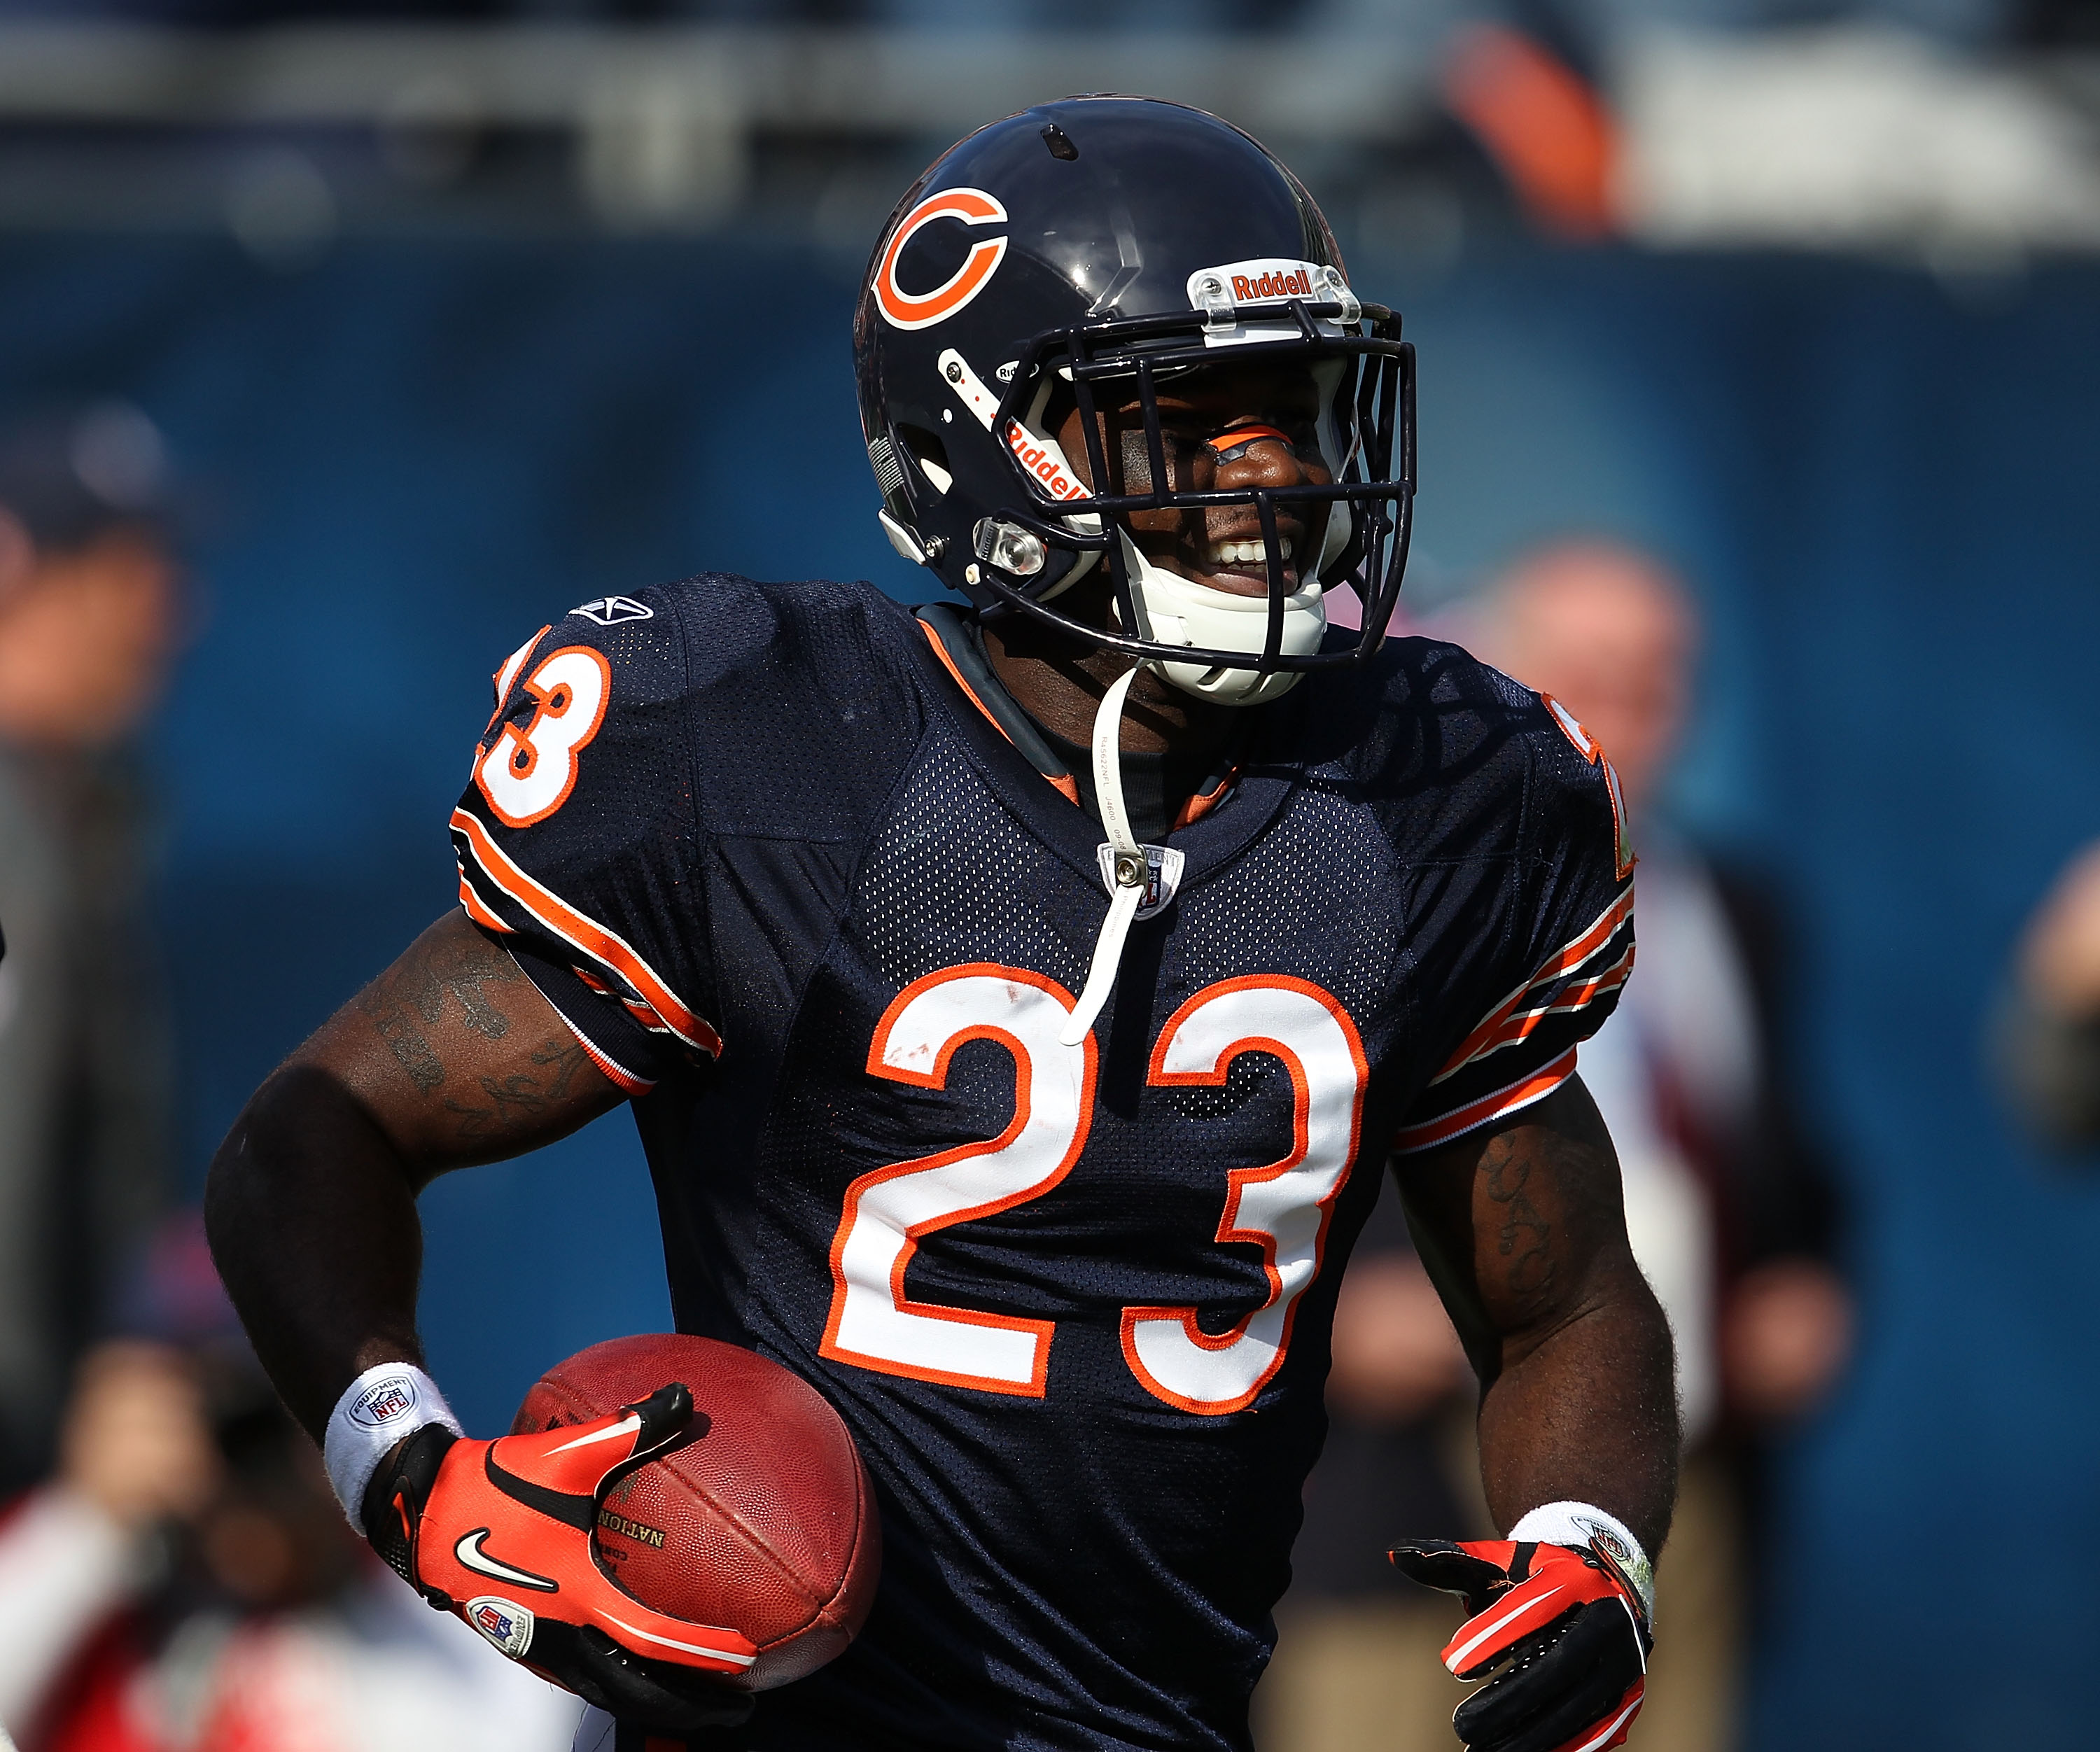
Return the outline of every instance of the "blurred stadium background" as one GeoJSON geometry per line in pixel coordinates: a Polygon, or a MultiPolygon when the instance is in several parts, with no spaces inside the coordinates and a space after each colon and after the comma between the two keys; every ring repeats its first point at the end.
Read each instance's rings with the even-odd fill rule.
{"type": "MultiPolygon", "coordinates": [[[[1077,90],[1143,90],[1215,108],[1277,148],[1326,205],[1361,289],[1402,307],[1423,360],[1418,608],[1457,595],[1531,539],[1570,527],[1627,536],[1671,555],[1697,584],[1714,632],[1696,752],[1678,777],[1678,812],[1784,881],[1806,933],[1802,1077],[1849,1184],[1864,1327],[1846,1388],[1784,1455],[1772,1613],[1758,1659],[1748,1744],[1772,1749],[2092,1745],[2085,1688],[2100,1609],[2075,1555],[2100,1547],[2099,1186],[2031,1154],[1993,1104],[1980,1064],[1983,1022],[2020,920],[2068,852],[2100,826],[2100,8],[2058,0],[867,0],[289,5],[200,0],[0,3],[0,404],[118,395],[152,417],[177,467],[200,627],[149,742],[165,804],[161,913],[175,975],[186,1185],[271,1065],[452,898],[445,816],[487,712],[487,675],[521,638],[579,599],[699,569],[870,577],[914,600],[924,586],[880,539],[848,377],[847,320],[867,252],[895,196],[948,139],[1027,102],[1077,90]]],[[[668,1324],[649,1186],[619,1115],[528,1161],[457,1176],[430,1192],[425,1317],[436,1370],[471,1428],[499,1425],[545,1363],[602,1335],[668,1324]]]]}

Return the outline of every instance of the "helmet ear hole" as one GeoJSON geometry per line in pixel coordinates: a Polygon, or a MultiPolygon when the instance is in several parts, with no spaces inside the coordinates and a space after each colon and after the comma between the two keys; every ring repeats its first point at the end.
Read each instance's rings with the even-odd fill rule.
{"type": "Polygon", "coordinates": [[[901,424],[895,428],[896,435],[929,481],[938,492],[946,495],[953,483],[953,470],[949,466],[946,448],[938,434],[917,426],[901,424]]]}

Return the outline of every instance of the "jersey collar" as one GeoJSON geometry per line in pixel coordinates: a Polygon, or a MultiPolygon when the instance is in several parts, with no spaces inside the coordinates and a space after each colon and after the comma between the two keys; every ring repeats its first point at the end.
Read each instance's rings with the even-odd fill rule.
{"type": "MultiPolygon", "coordinates": [[[[1074,805],[1083,807],[1080,777],[1002,684],[985,652],[975,624],[951,604],[929,602],[913,611],[936,656],[967,698],[1060,794],[1074,805]]],[[[1227,759],[1182,804],[1168,831],[1177,832],[1211,812],[1230,794],[1238,779],[1238,762],[1227,759]]]]}
{"type": "MultiPolygon", "coordinates": [[[[1078,783],[1044,743],[1040,731],[997,681],[974,638],[967,616],[943,603],[914,610],[926,642],[925,681],[975,761],[992,779],[1011,808],[1033,824],[1044,848],[1094,884],[1101,880],[1097,855],[1101,827],[1078,803],[1078,783]],[[1010,776],[1017,770],[1034,773],[1043,783],[1015,787],[1010,776]]],[[[1241,766],[1226,783],[1205,786],[1204,807],[1185,814],[1189,824],[1174,829],[1172,844],[1186,858],[1179,892],[1185,895],[1220,876],[1268,827],[1304,781],[1304,764],[1293,755],[1302,744],[1307,720],[1302,686],[1275,703],[1252,709],[1241,766]]]]}

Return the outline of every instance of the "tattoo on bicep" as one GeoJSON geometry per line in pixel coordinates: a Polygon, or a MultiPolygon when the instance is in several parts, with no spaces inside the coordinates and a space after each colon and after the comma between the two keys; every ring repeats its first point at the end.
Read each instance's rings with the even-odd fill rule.
{"type": "Polygon", "coordinates": [[[1553,1225],[1539,1211],[1528,1189],[1534,1167],[1532,1151],[1520,1145],[1513,1133],[1504,1133],[1492,1139],[1480,1159],[1487,1195],[1500,1210],[1496,1237],[1497,1255],[1507,1262],[1500,1289],[1522,1304],[1533,1306],[1548,1299],[1554,1287],[1553,1225]]]}
{"type": "Polygon", "coordinates": [[[558,1099],[566,1093],[572,1079],[586,1060],[585,1050],[578,1040],[556,1036],[549,1038],[532,1051],[532,1062],[547,1067],[549,1086],[546,1092],[549,1099],[558,1099]]]}
{"type": "MultiPolygon", "coordinates": [[[[461,1004],[467,1026],[490,1039],[501,1039],[509,1034],[510,1020],[498,1007],[486,987],[519,981],[524,977],[514,959],[490,945],[476,942],[431,959],[426,964],[430,978],[461,1004]]],[[[439,994],[424,1013],[427,1020],[435,1022],[443,1006],[439,994]]]]}
{"type": "Polygon", "coordinates": [[[399,1006],[388,1002],[376,986],[359,994],[358,1006],[372,1022],[375,1030],[421,1094],[429,1094],[443,1082],[443,1071],[441,1061],[409,1014],[399,1006]]]}
{"type": "Polygon", "coordinates": [[[418,1023],[433,1026],[441,1019],[448,993],[460,1005],[466,1026],[490,1039],[501,1039],[508,1035],[511,1022],[488,988],[524,978],[514,961],[491,945],[477,944],[439,951],[420,951],[403,967],[377,981],[358,996],[357,1004],[421,1094],[428,1095],[443,1085],[446,1073],[441,1057],[418,1023]]]}
{"type": "Polygon", "coordinates": [[[529,1126],[565,1094],[585,1056],[580,1043],[551,1036],[532,1051],[530,1061],[543,1069],[539,1075],[518,1071],[501,1078],[484,1074],[477,1080],[488,1105],[476,1105],[448,1096],[443,1105],[457,1118],[457,1135],[464,1141],[486,1141],[529,1126]]]}

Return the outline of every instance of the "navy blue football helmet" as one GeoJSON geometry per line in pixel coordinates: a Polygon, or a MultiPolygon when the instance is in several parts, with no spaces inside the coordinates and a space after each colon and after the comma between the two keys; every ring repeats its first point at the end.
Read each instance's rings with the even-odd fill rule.
{"type": "Polygon", "coordinates": [[[877,243],[855,316],[855,361],[864,435],[883,501],[880,517],[893,546],[985,609],[1004,606],[1089,641],[1150,660],[1178,686],[1223,704],[1252,704],[1285,691],[1305,670],[1360,661],[1378,649],[1398,599],[1410,532],[1414,467],[1414,359],[1396,314],[1357,297],[1325,217],[1293,174],[1250,136],[1202,111],[1156,99],[1096,95],[1043,104],[977,131],[946,153],[907,191],[877,243]],[[1171,474],[1156,400],[1160,384],[1223,364],[1281,357],[1304,364],[1318,389],[1317,441],[1327,481],[1203,492],[1171,474]],[[1266,596],[1231,594],[1162,571],[1148,561],[1127,531],[1133,512],[1251,505],[1265,538],[1266,596]],[[1057,596],[1102,565],[1113,580],[1115,628],[1091,625],[1054,607],[1057,596]],[[1142,408],[1144,453],[1136,466],[1112,471],[1096,408],[1142,408]],[[1346,641],[1327,633],[1321,593],[1348,580],[1364,606],[1361,633],[1346,641]],[[1059,420],[1076,407],[1088,448],[1086,479],[1126,490],[1091,492],[1056,439],[1059,420]],[[1276,527],[1279,507],[1312,532],[1292,577],[1276,527]]]}

